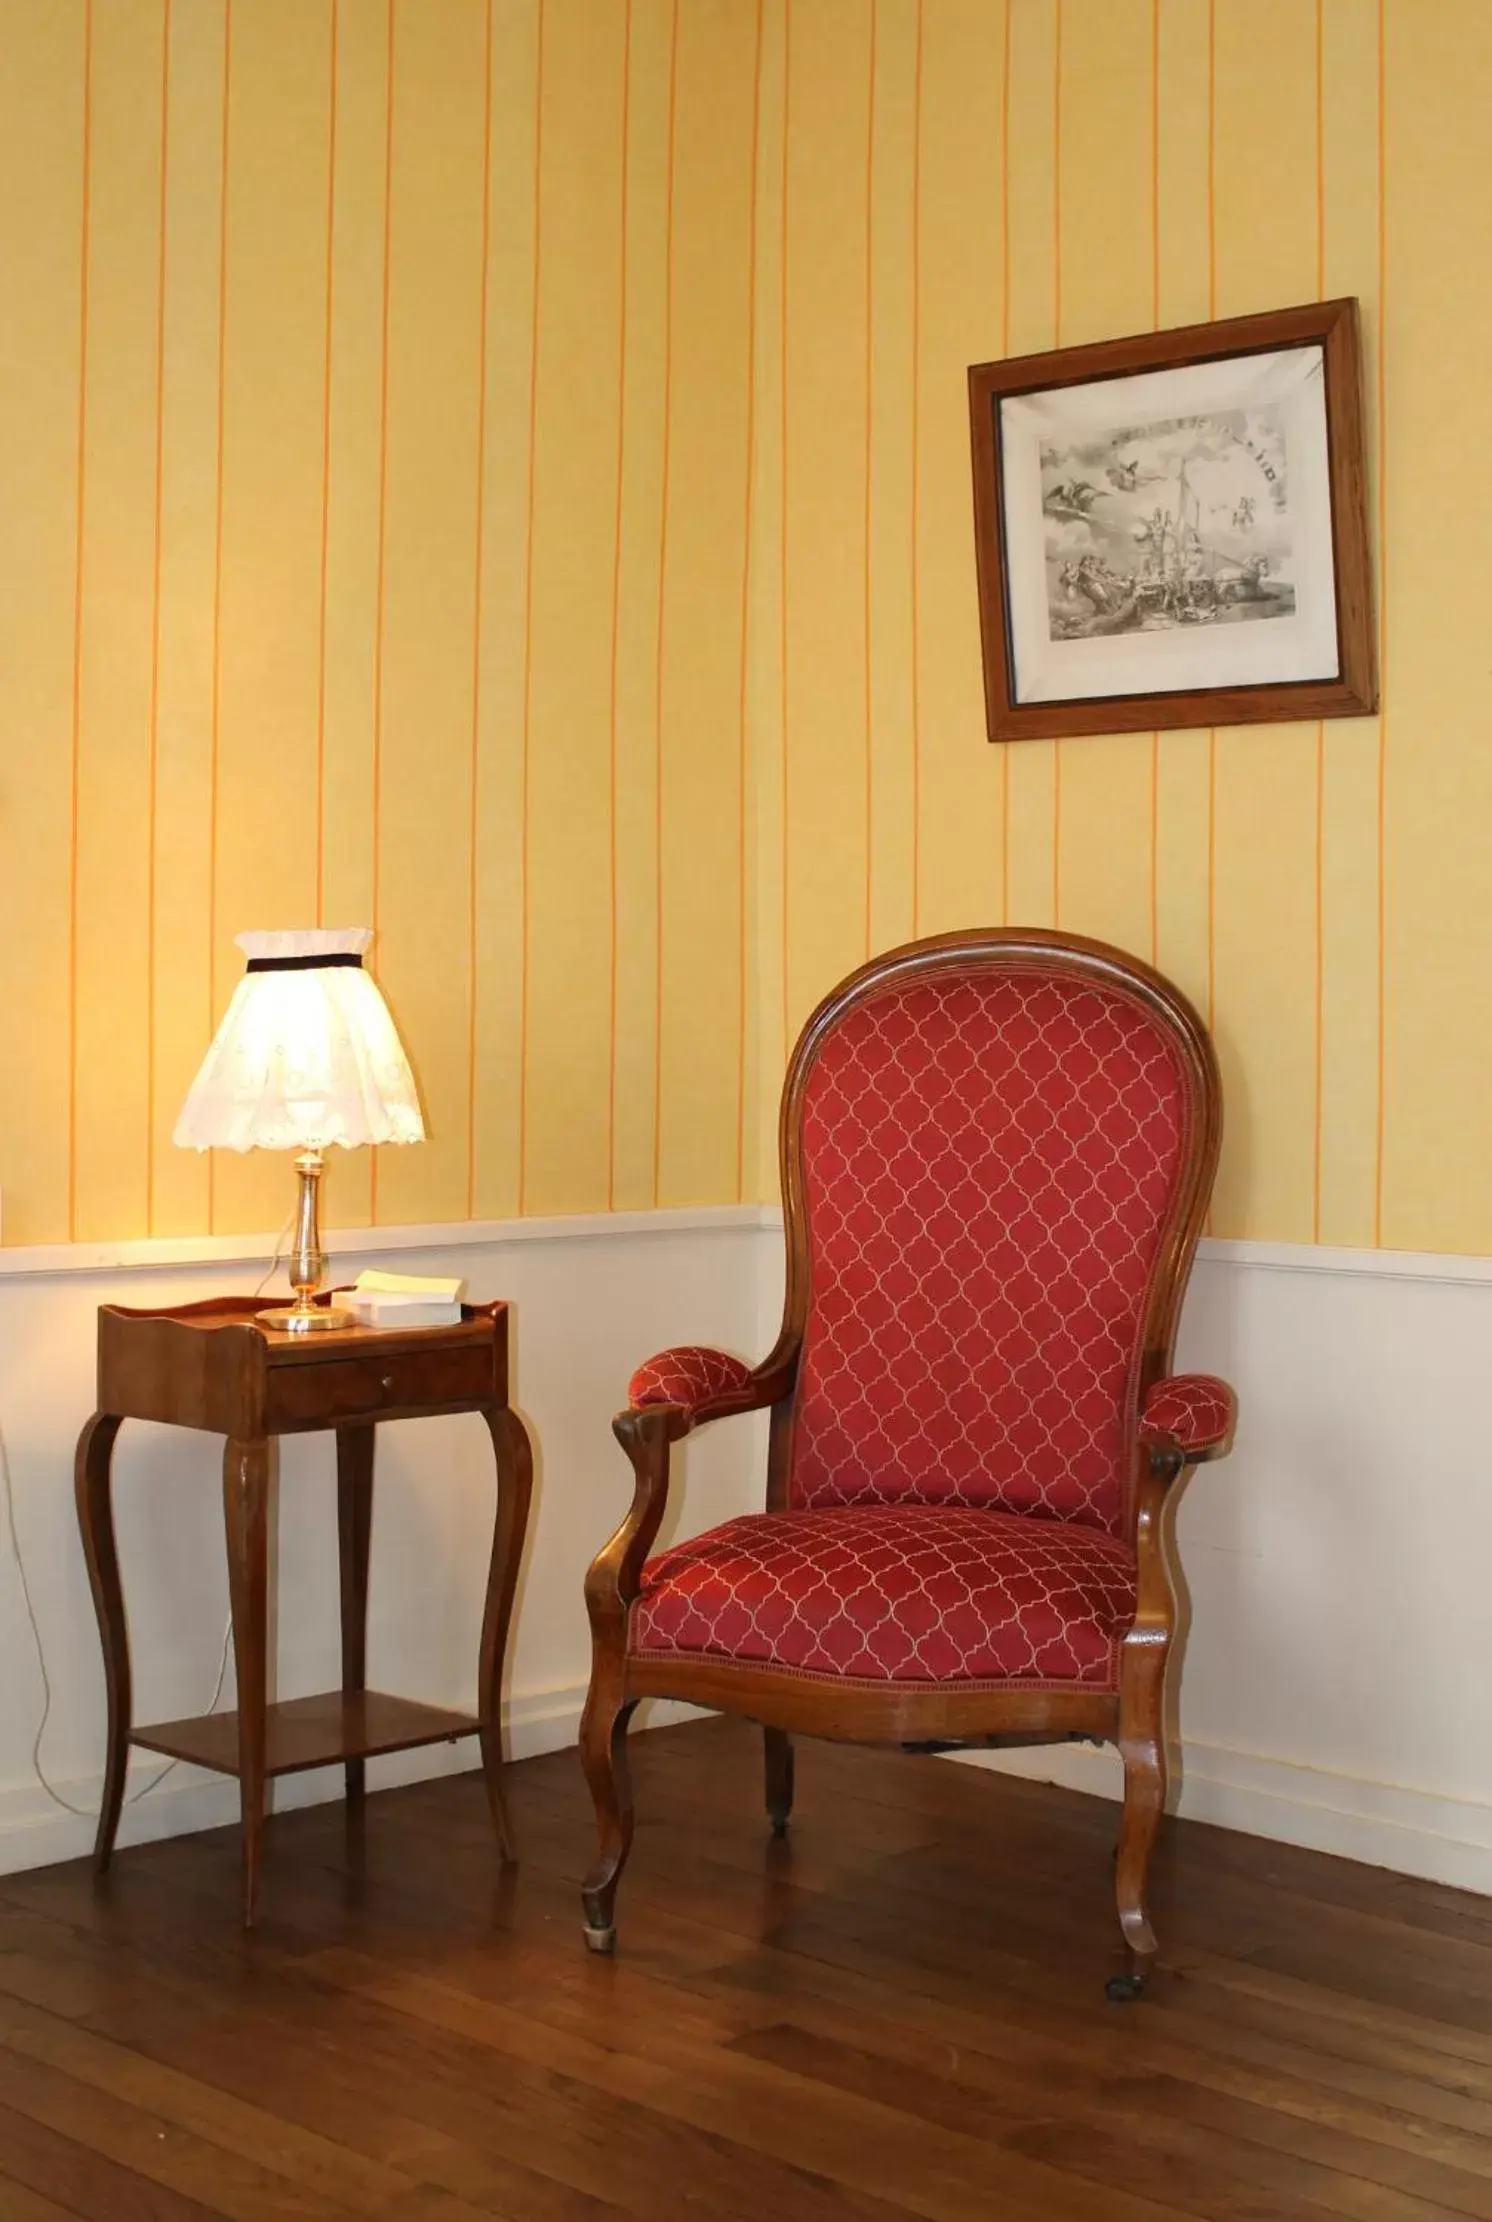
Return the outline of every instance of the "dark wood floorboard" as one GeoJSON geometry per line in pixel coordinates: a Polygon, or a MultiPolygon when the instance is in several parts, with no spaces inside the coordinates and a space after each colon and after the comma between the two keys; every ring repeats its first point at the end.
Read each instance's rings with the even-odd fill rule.
{"type": "Polygon", "coordinates": [[[620,1902],[620,1956],[599,1962],[582,1948],[576,1890],[592,1845],[589,1801],[569,1751],[510,1770],[523,1868],[499,1872],[478,1776],[375,1795],[359,1835],[336,1804],[281,1817],[271,1827],[259,1930],[239,1932],[236,1830],[125,1851],[102,1888],[82,1862],[0,1880],[0,2222],[269,2222],[465,2222],[494,2215],[512,2222],[899,2222],[1264,2222],[1492,2220],[1492,1903],[1436,1886],[1191,1824],[1168,1824],[1156,1866],[1164,1972],[1140,2006],[1110,2008],[1101,1985],[1116,1961],[1110,1899],[1113,1808],[1057,1790],[899,1755],[805,1745],[791,1841],[771,1843],[761,1813],[760,1738],[740,1723],[713,1721],[650,1733],[633,1746],[640,1828],[620,1902]]]}

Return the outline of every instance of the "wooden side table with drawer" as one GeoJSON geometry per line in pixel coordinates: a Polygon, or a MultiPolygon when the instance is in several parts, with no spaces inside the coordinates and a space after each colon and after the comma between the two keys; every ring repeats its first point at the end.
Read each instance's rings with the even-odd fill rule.
{"type": "Polygon", "coordinates": [[[268,1780],[275,1775],[343,1763],[349,1805],[362,1806],[366,1758],[473,1734],[478,1736],[492,1815],[504,1861],[515,1856],[501,1785],[500,1697],[505,1650],[529,1513],[533,1464],[526,1430],[508,1403],[508,1318],[505,1304],[464,1307],[460,1324],[393,1331],[356,1326],[306,1336],[260,1325],[260,1298],[230,1297],[162,1310],[101,1306],[98,1325],[98,1409],[81,1434],[75,1463],[78,1513],[103,1648],[108,1700],[107,1767],[95,1852],[96,1869],[107,1869],[118,1830],[130,1744],[238,1777],[241,1792],[244,1926],[254,1919],[268,1780]],[[497,1508],[479,1652],[475,1714],[449,1710],[366,1689],[366,1627],[376,1426],[380,1419],[479,1412],[490,1432],[497,1473],[497,1508]],[[116,1548],[111,1482],[112,1451],[122,1422],[146,1419],[224,1435],[223,1489],[238,1710],[134,1728],[127,1623],[116,1548]],[[324,1428],[335,1429],[343,1685],[335,1692],[268,1704],[268,1511],[275,1437],[324,1428]]]}

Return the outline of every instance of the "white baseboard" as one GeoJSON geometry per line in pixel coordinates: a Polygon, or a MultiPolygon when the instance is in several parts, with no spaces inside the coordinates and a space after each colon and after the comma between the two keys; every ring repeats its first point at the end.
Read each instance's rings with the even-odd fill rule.
{"type": "MultiPolygon", "coordinates": [[[[1185,1749],[1175,1809],[1185,1817],[1492,1895],[1492,1806],[1394,1785],[1371,1782],[1217,1746],[1197,1745],[1185,1749]]],[[[119,1835],[120,1848],[232,1823],[238,1819],[237,1788],[231,1780],[182,1765],[161,1788],[139,1792],[166,1772],[166,1763],[139,1751],[132,1756],[129,1796],[119,1835]]],[[[37,1784],[0,1793],[0,1875],[50,1864],[90,1853],[103,1782],[96,1776],[57,1785],[80,1815],[60,1810],[37,1784]]],[[[952,1754],[957,1762],[1117,1801],[1123,1789],[1119,1755],[1109,1747],[1060,1745],[1016,1752],[952,1754]]],[[[516,1697],[505,1710],[507,1754],[518,1760],[576,1745],[584,1687],[567,1686],[516,1697]]],[[[379,1789],[470,1771],[479,1764],[475,1740],[464,1739],[369,1761],[369,1787],[379,1789]]],[[[342,1770],[333,1767],[282,1778],[274,1786],[274,1808],[282,1812],[342,1797],[342,1770]]],[[[700,1709],[675,1701],[653,1700],[632,1732],[701,1716],[700,1709]]]]}
{"type": "MultiPolygon", "coordinates": [[[[234,1823],[240,1814],[235,1780],[134,1750],[117,1845],[122,1848],[234,1823]]],[[[0,1791],[0,1876],[91,1854],[102,1791],[101,1774],[56,1784],[78,1814],[60,1808],[38,1783],[0,1791]]],[[[573,1685],[517,1697],[505,1707],[505,1750],[509,1759],[523,1759],[576,1745],[585,1690],[573,1685]]],[[[476,1739],[469,1737],[456,1742],[422,1747],[368,1761],[368,1788],[377,1790],[475,1770],[480,1763],[476,1739]]],[[[271,1788],[272,1810],[282,1812],[342,1798],[343,1778],[340,1765],[278,1778],[271,1788]]],[[[634,1722],[634,1732],[698,1716],[698,1707],[657,1699],[634,1722]]]]}
{"type": "MultiPolygon", "coordinates": [[[[1454,1799],[1407,1787],[1364,1780],[1203,1743],[1184,1749],[1174,1810],[1187,1818],[1492,1895],[1492,1805],[1454,1799]]],[[[1066,1745],[1004,1753],[957,1753],[957,1761],[1114,1800],[1122,1796],[1122,1770],[1117,1752],[1109,1747],[1066,1745]]]]}

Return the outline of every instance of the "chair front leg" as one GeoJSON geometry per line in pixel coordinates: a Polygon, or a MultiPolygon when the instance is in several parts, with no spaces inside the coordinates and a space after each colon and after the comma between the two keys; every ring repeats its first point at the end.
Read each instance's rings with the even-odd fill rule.
{"type": "Polygon", "coordinates": [[[594,1676],[580,1726],[580,1757],[595,1806],[598,1832],[598,1857],[582,1883],[586,1945],[593,1951],[610,1954],[615,1948],[614,1904],[619,1881],[631,1848],[634,1823],[626,1731],[636,1703],[625,1698],[618,1683],[606,1688],[594,1676]]]}
{"type": "Polygon", "coordinates": [[[1175,1452],[1145,1452],[1137,1492],[1137,1605],[1134,1623],[1123,1643],[1120,1668],[1119,1746],[1124,1769],[1124,1797],[1116,1869],[1116,1904],[1127,1953],[1127,1970],[1108,1981],[1107,1996],[1117,2003],[1142,1994],[1156,1960],[1157,1942],[1148,1911],[1148,1882],[1151,1860],[1168,1793],[1167,1678],[1177,1621],[1174,1528],[1176,1505],[1190,1470],[1175,1452]]]}
{"type": "Polygon", "coordinates": [[[586,1943],[594,1952],[609,1953],[615,1948],[614,1899],[633,1838],[633,1812],[626,1735],[634,1704],[626,1689],[627,1626],[630,1607],[639,1591],[641,1571],[666,1509],[672,1440],[680,1414],[674,1406],[624,1411],[613,1421],[613,1430],[633,1466],[636,1487],[628,1515],[589,1568],[585,1589],[593,1643],[592,1673],[580,1731],[580,1757],[596,1810],[599,1857],[582,1884],[586,1943]]]}
{"type": "Polygon", "coordinates": [[[1116,1870],[1116,1893],[1119,1921],[1127,1949],[1128,1971],[1109,1979],[1107,1996],[1118,2003],[1142,1993],[1156,1959],[1157,1943],[1149,1915],[1147,1888],[1150,1863],[1167,1796],[1169,1774],[1165,1732],[1165,1683],[1170,1641],[1162,1639],[1132,1650],[1126,1643],[1120,1698],[1120,1748],[1124,1771],[1124,1795],[1116,1870]]]}

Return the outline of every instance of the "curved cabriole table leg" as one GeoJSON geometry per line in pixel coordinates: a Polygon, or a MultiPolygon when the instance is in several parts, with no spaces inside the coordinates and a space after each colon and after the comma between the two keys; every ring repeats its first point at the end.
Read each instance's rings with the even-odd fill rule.
{"type": "Polygon", "coordinates": [[[75,1486],[78,1520],[103,1650],[107,1695],[107,1750],[104,1787],[95,1847],[95,1869],[102,1874],[109,1866],[122,1810],[132,1718],[132,1694],[127,1622],[119,1571],[113,1513],[111,1475],[113,1449],[122,1421],[118,1415],[98,1411],[83,1427],[76,1451],[75,1486]]]}
{"type": "Polygon", "coordinates": [[[268,1783],[267,1723],[268,1641],[268,1513],[274,1448],[268,1438],[226,1441],[223,1460],[223,1498],[238,1706],[238,1766],[241,1824],[243,1926],[254,1926],[268,1783]]]}
{"type": "Polygon", "coordinates": [[[493,1821],[504,1864],[515,1865],[518,1853],[502,1787],[501,1699],[504,1662],[526,1535],[532,1494],[532,1451],[526,1428],[511,1408],[502,1407],[484,1412],[492,1440],[497,1479],[497,1503],[480,1649],[478,1701],[483,1768],[493,1821]]]}
{"type": "MultiPolygon", "coordinates": [[[[376,1430],[370,1423],[336,1427],[342,1686],[344,1693],[363,1693],[366,1689],[367,1626],[376,1430]]],[[[344,1778],[348,1821],[355,1826],[363,1817],[366,1788],[366,1762],[361,1756],[345,1761],[344,1778]]]]}

